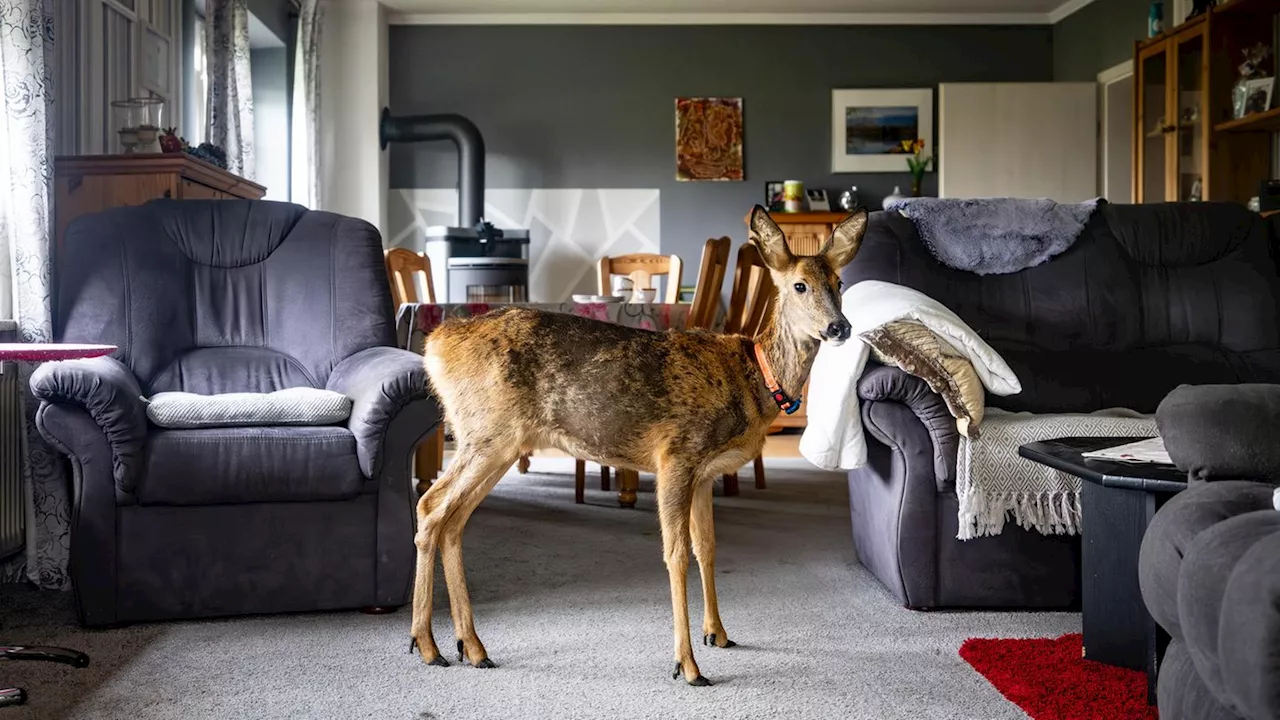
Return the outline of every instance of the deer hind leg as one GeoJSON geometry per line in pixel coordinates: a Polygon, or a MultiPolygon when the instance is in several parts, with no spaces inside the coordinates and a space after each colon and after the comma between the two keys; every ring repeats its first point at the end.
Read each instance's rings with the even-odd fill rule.
{"type": "Polygon", "coordinates": [[[715,546],[712,496],[713,482],[708,478],[701,481],[693,490],[691,520],[691,532],[693,549],[699,564],[704,600],[703,645],[725,648],[736,646],[729,638],[720,619],[714,576],[715,546]]]}
{"type": "Polygon", "coordinates": [[[420,499],[417,508],[417,531],[415,537],[417,560],[413,598],[411,630],[411,651],[416,648],[425,662],[431,665],[448,666],[447,662],[440,653],[431,630],[435,563],[436,555],[445,521],[470,486],[474,486],[483,467],[485,458],[476,451],[473,443],[460,442],[455,458],[442,478],[433,484],[420,499]]]}
{"type": "MultiPolygon", "coordinates": [[[[489,451],[494,453],[478,460],[474,483],[459,489],[458,500],[444,521],[440,539],[440,549],[450,601],[452,616],[458,645],[459,661],[466,660],[476,668],[492,668],[497,666],[488,658],[486,649],[476,634],[470,597],[466,583],[461,548],[462,535],[466,524],[473,512],[516,460],[516,453],[499,449],[489,451]]],[[[504,442],[495,441],[488,443],[488,448],[503,448],[504,442]]]]}
{"type": "Polygon", "coordinates": [[[690,511],[694,477],[692,472],[681,468],[662,468],[659,472],[657,487],[658,508],[663,540],[664,560],[668,569],[672,602],[675,663],[673,678],[683,677],[690,685],[703,686],[711,684],[700,672],[694,659],[691,644],[687,597],[687,590],[690,544],[690,511]]]}

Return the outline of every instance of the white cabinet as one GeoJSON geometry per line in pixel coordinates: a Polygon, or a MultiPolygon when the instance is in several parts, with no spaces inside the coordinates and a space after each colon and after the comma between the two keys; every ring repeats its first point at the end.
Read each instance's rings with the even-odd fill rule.
{"type": "Polygon", "coordinates": [[[1061,202],[1080,202],[1097,196],[1097,85],[1086,83],[945,83],[939,85],[939,188],[941,197],[1003,197],[1048,198],[1061,202]]]}

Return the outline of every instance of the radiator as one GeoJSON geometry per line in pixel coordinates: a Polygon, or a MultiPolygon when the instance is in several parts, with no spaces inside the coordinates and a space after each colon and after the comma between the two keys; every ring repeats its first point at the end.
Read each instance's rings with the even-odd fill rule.
{"type": "Polygon", "coordinates": [[[24,524],[25,520],[24,491],[21,468],[23,421],[20,412],[19,375],[17,365],[3,362],[0,366],[0,559],[19,551],[25,543],[24,524]]]}

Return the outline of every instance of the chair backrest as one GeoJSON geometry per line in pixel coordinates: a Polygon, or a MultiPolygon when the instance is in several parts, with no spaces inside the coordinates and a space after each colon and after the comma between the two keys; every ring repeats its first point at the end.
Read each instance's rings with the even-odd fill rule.
{"type": "Polygon", "coordinates": [[[132,370],[146,395],[168,390],[198,393],[267,392],[293,387],[325,387],[333,368],[345,358],[371,347],[394,347],[396,338],[380,234],[366,221],[280,202],[256,200],[160,200],[81,216],[69,224],[56,273],[55,341],[117,344],[116,356],[132,370]]]}
{"type": "Polygon", "coordinates": [[[730,304],[725,323],[725,332],[742,334],[754,338],[760,331],[769,318],[775,297],[771,277],[755,243],[748,242],[739,247],[730,304]]]}
{"type": "Polygon", "coordinates": [[[630,278],[635,289],[656,289],[653,280],[655,275],[666,275],[666,290],[664,302],[673,304],[678,302],[682,273],[682,262],[678,255],[664,255],[649,253],[637,253],[614,257],[605,257],[600,260],[598,274],[599,295],[611,295],[610,283],[613,275],[624,275],[630,278]]]}
{"type": "Polygon", "coordinates": [[[388,279],[390,285],[394,310],[398,311],[402,304],[421,302],[418,296],[415,276],[421,274],[424,279],[426,294],[425,302],[435,304],[435,299],[429,258],[423,253],[416,253],[405,248],[394,248],[385,251],[384,255],[388,279]]]}
{"type": "Polygon", "coordinates": [[[699,328],[709,328],[713,325],[721,296],[721,289],[728,265],[728,261],[732,243],[728,236],[707,240],[704,247],[693,300],[686,325],[688,329],[699,328]]]}

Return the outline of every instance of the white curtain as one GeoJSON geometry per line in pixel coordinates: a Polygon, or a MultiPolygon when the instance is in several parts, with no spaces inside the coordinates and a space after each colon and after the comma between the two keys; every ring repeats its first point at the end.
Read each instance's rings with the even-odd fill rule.
{"type": "MultiPolygon", "coordinates": [[[[53,100],[54,0],[0,0],[0,183],[0,303],[0,317],[16,319],[21,342],[49,342],[52,337],[50,305],[54,123],[53,100]]],[[[18,379],[24,391],[26,426],[23,471],[28,490],[26,552],[0,568],[2,579],[9,581],[25,576],[43,588],[62,589],[69,587],[67,568],[69,552],[69,499],[62,464],[44,443],[33,422],[37,404],[30,396],[27,381],[31,366],[23,365],[18,379]]]]}
{"type": "Polygon", "coordinates": [[[320,143],[319,120],[320,93],[319,74],[319,48],[323,9],[319,0],[302,0],[298,24],[292,109],[291,136],[290,201],[315,209],[322,207],[320,195],[320,143]]]}
{"type": "Polygon", "coordinates": [[[247,0],[205,0],[206,52],[208,86],[209,142],[225,150],[229,171],[249,179],[254,179],[254,115],[250,60],[249,19],[247,0]]]}

